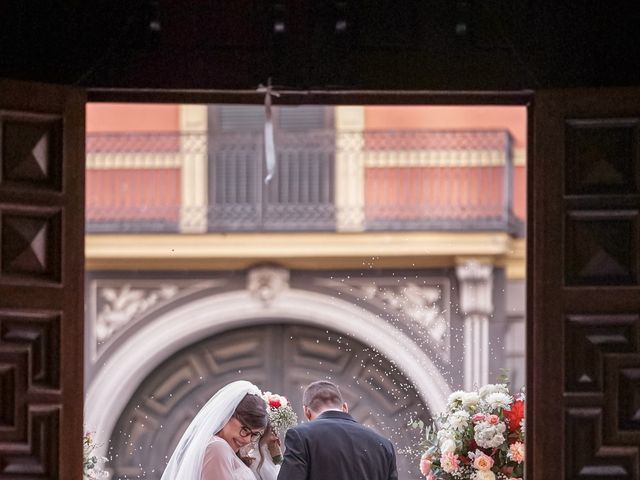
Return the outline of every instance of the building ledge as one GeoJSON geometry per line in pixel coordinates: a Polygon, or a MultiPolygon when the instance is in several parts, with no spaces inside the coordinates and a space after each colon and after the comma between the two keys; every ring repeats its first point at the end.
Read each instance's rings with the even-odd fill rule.
{"type": "Polygon", "coordinates": [[[506,268],[509,278],[524,278],[525,258],[525,240],[500,232],[462,233],[440,232],[369,232],[365,233],[323,233],[215,234],[188,235],[184,234],[157,235],[86,235],[86,269],[91,270],[213,270],[242,269],[258,263],[273,262],[290,268],[319,269],[370,268],[424,268],[453,266],[462,258],[475,258],[506,268]]]}

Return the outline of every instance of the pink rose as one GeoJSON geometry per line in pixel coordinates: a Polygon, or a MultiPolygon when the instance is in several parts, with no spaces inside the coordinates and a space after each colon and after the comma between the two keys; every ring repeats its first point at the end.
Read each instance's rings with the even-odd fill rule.
{"type": "Polygon", "coordinates": [[[429,453],[425,452],[422,456],[420,462],[420,473],[426,477],[430,473],[432,462],[432,457],[429,453]]]}
{"type": "Polygon", "coordinates": [[[486,420],[489,424],[493,425],[497,425],[500,421],[499,417],[496,415],[491,414],[493,415],[488,415],[486,416],[486,420]]]}
{"type": "Polygon", "coordinates": [[[481,471],[486,471],[492,468],[494,464],[494,459],[484,453],[480,453],[475,456],[473,463],[474,468],[481,471]]]}
{"type": "Polygon", "coordinates": [[[472,421],[475,423],[479,423],[484,421],[485,419],[485,415],[480,413],[476,414],[475,413],[472,417],[472,421]]]}

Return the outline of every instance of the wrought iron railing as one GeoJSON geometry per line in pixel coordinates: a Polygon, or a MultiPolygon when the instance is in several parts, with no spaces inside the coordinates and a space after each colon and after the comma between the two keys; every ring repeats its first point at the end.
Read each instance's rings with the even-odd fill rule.
{"type": "Polygon", "coordinates": [[[308,132],[281,133],[276,137],[277,163],[276,175],[268,185],[264,183],[263,137],[255,133],[115,133],[87,134],[87,231],[93,232],[319,231],[406,230],[500,230],[514,232],[521,222],[513,216],[513,159],[510,133],[503,130],[445,131],[386,131],[340,132],[325,130],[308,132]]]}

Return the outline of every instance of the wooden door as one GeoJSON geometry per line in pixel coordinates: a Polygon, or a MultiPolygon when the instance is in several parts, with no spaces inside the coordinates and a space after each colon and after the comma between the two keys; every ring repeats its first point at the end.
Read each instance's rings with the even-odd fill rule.
{"type": "Polygon", "coordinates": [[[0,479],[56,479],[73,480],[82,478],[83,341],[84,186],[84,94],[76,89],[5,81],[0,81],[0,479]]]}
{"type": "Polygon", "coordinates": [[[536,93],[533,111],[534,156],[530,171],[529,282],[530,318],[528,336],[529,362],[528,479],[638,479],[640,450],[640,115],[640,89],[606,90],[602,89],[536,93]]]}

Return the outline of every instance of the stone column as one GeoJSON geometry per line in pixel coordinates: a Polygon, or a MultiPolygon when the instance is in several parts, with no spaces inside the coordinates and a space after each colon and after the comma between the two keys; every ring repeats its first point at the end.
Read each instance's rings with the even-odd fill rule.
{"type": "Polygon", "coordinates": [[[207,232],[208,184],[207,109],[207,105],[180,105],[181,159],[181,196],[180,227],[181,233],[200,233],[207,232]]]}
{"type": "Polygon", "coordinates": [[[335,194],[336,222],[338,231],[364,231],[364,213],[365,193],[363,148],[364,144],[363,133],[365,127],[364,114],[364,107],[358,106],[337,106],[335,112],[336,147],[335,164],[335,194]]]}
{"type": "Polygon", "coordinates": [[[474,259],[462,261],[456,268],[456,272],[459,282],[460,305],[464,318],[464,390],[469,390],[489,383],[489,356],[490,352],[489,319],[493,311],[492,291],[493,287],[493,265],[481,263],[474,259]]]}

